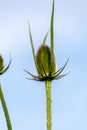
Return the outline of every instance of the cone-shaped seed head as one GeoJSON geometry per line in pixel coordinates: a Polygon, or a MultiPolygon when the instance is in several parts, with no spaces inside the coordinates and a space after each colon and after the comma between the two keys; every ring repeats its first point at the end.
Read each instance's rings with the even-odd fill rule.
{"type": "Polygon", "coordinates": [[[51,52],[50,48],[46,45],[41,45],[41,46],[38,50],[36,57],[37,67],[38,65],[38,71],[37,69],[39,76],[45,76],[45,77],[50,75],[56,71],[55,68],[55,57],[53,57],[52,61],[53,61],[51,66],[51,52]]]}

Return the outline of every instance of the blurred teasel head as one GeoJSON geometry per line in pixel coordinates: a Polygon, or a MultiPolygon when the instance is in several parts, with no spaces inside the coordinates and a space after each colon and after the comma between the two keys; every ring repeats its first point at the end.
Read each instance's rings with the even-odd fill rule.
{"type": "Polygon", "coordinates": [[[26,79],[31,79],[39,81],[44,81],[48,80],[50,81],[55,79],[59,79],[67,75],[69,73],[61,75],[62,70],[63,71],[67,64],[69,59],[66,62],[64,66],[57,70],[56,69],[56,63],[54,51],[54,0],[53,0],[52,7],[51,21],[50,24],[50,48],[47,44],[46,46],[46,40],[48,35],[48,31],[46,34],[41,45],[38,50],[36,54],[35,55],[35,50],[34,48],[32,36],[29,22],[28,24],[29,30],[30,41],[33,55],[34,61],[38,74],[37,76],[34,75],[28,71],[24,69],[24,71],[28,73],[28,74],[32,76],[32,78],[28,78],[26,79]]]}
{"type": "Polygon", "coordinates": [[[3,59],[1,55],[0,56],[0,72],[2,70],[4,66],[3,63],[3,59]]]}
{"type": "Polygon", "coordinates": [[[0,75],[4,74],[9,68],[10,64],[11,64],[11,60],[10,60],[8,65],[6,66],[4,66],[4,61],[2,55],[0,55],[0,75]]]}

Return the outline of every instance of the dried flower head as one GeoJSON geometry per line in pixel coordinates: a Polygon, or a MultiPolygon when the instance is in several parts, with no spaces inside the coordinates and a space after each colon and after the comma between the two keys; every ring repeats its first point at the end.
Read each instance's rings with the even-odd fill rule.
{"type": "MultiPolygon", "coordinates": [[[[49,48],[46,44],[46,40],[48,35],[48,31],[46,34],[43,41],[41,46],[39,48],[37,52],[37,54],[35,54],[35,50],[34,49],[32,36],[30,26],[28,23],[29,27],[29,33],[31,46],[34,60],[35,64],[38,74],[38,76],[33,75],[33,74],[28,71],[24,69],[28,74],[32,76],[32,78],[33,79],[39,81],[44,81],[48,80],[50,81],[55,79],[59,79],[67,75],[69,73],[61,75],[62,70],[63,71],[67,64],[69,59],[68,59],[63,67],[57,70],[56,69],[56,64],[54,50],[54,0],[53,0],[52,9],[51,21],[50,26],[50,46],[49,48]]],[[[31,78],[27,78],[27,79],[31,79],[31,78]]]]}
{"type": "Polygon", "coordinates": [[[6,66],[4,66],[4,63],[3,58],[0,54],[0,75],[4,74],[9,68],[10,64],[11,64],[11,60],[10,60],[8,65],[6,66]]]}

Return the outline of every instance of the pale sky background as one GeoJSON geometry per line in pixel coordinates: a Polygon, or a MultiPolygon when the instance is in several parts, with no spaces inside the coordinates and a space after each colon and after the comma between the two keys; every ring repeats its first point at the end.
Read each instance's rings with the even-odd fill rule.
{"type": "MultiPolygon", "coordinates": [[[[46,112],[45,107],[46,109],[45,100],[45,86],[44,82],[29,81],[25,79],[28,75],[22,69],[25,68],[34,74],[37,74],[34,64],[33,59],[31,48],[29,40],[28,27],[28,20],[29,20],[31,27],[35,49],[36,53],[43,40],[45,33],[49,30],[50,24],[51,7],[52,1],[50,0],[7,0],[0,0],[0,52],[4,57],[6,65],[9,60],[9,52],[11,53],[12,61],[10,68],[7,73],[1,76],[1,82],[6,101],[11,119],[13,130],[46,130],[46,112]]],[[[57,66],[58,68],[64,65],[64,64],[69,56],[69,62],[63,73],[70,71],[72,72],[63,79],[52,82],[52,112],[53,126],[53,130],[87,130],[87,0],[55,0],[55,51],[57,66]]],[[[0,105],[0,130],[7,130],[3,112],[1,104],[0,105]]],[[[50,37],[48,35],[47,44],[50,44],[50,37]]]]}

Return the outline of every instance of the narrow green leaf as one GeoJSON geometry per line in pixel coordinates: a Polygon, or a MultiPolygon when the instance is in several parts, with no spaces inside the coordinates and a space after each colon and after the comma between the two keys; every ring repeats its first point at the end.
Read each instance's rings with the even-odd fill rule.
{"type": "Polygon", "coordinates": [[[29,34],[31,46],[33,55],[35,66],[36,64],[36,69],[37,67],[37,66],[35,54],[35,50],[34,49],[32,36],[30,26],[29,22],[28,22],[29,34]]]}
{"type": "Polygon", "coordinates": [[[47,32],[45,36],[43,41],[43,45],[47,44],[46,43],[46,40],[49,32],[47,32]]]}
{"type": "Polygon", "coordinates": [[[50,25],[50,36],[51,48],[51,60],[53,60],[54,50],[54,0],[53,0],[52,7],[51,22],[50,25]]]}

